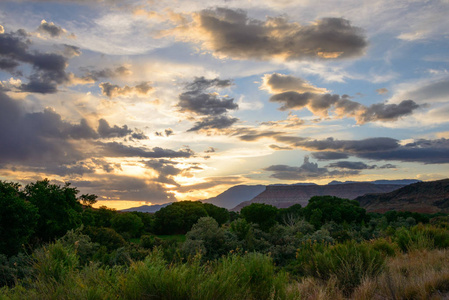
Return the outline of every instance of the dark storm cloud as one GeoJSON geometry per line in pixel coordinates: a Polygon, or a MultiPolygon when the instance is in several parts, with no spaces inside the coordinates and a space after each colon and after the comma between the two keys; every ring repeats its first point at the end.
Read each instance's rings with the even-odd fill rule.
{"type": "Polygon", "coordinates": [[[264,169],[264,171],[273,172],[273,174],[269,177],[271,177],[283,180],[306,180],[318,178],[338,177],[341,176],[355,175],[359,173],[359,170],[339,171],[335,170],[330,172],[327,168],[318,167],[317,163],[310,162],[308,156],[305,156],[303,164],[299,167],[295,167],[284,165],[273,165],[269,167],[264,169]]]}
{"type": "Polygon", "coordinates": [[[313,152],[312,155],[314,158],[320,161],[321,160],[331,160],[346,159],[349,157],[348,155],[344,153],[327,151],[322,151],[324,152],[313,152]]]}
{"type": "Polygon", "coordinates": [[[34,68],[29,78],[29,82],[23,84],[19,89],[26,92],[45,93],[56,93],[58,85],[69,81],[69,77],[65,70],[68,64],[65,56],[53,53],[43,53],[36,51],[31,51],[28,47],[32,44],[26,37],[27,33],[23,31],[19,31],[10,33],[5,33],[0,35],[0,59],[4,61],[9,61],[10,66],[14,64],[25,63],[29,64],[34,68]]]}
{"type": "Polygon", "coordinates": [[[280,57],[286,60],[297,60],[314,57],[327,58],[342,58],[358,56],[362,55],[367,45],[367,41],[360,28],[352,26],[349,21],[342,18],[326,18],[319,20],[312,24],[303,26],[295,22],[291,22],[285,17],[268,18],[264,21],[256,20],[248,17],[245,11],[225,8],[206,9],[196,15],[196,27],[192,30],[206,32],[201,36],[205,47],[219,55],[240,59],[259,59],[263,60],[280,57]]]}
{"type": "Polygon", "coordinates": [[[266,130],[260,130],[252,128],[237,128],[239,129],[235,129],[232,133],[232,136],[237,136],[240,140],[247,141],[256,141],[263,138],[270,137],[274,137],[283,134],[283,132],[272,131],[266,130]]]}
{"type": "Polygon", "coordinates": [[[156,171],[158,174],[157,182],[162,183],[170,184],[174,185],[179,186],[179,185],[172,177],[181,174],[183,170],[179,169],[173,165],[177,163],[175,162],[174,162],[162,159],[157,159],[159,160],[152,160],[144,162],[146,166],[156,171]]]}
{"type": "Polygon", "coordinates": [[[89,68],[83,68],[85,67],[80,68],[80,70],[85,73],[84,74],[81,78],[92,81],[98,81],[101,79],[116,78],[114,77],[130,75],[132,72],[127,66],[123,65],[115,68],[116,69],[106,68],[97,70],[93,70],[89,68]]]}
{"type": "Polygon", "coordinates": [[[185,158],[190,157],[194,155],[193,151],[189,149],[182,149],[177,151],[169,149],[165,149],[158,147],[156,147],[150,150],[143,148],[136,147],[125,145],[121,143],[116,142],[102,143],[98,142],[97,144],[103,151],[104,156],[117,157],[131,157],[154,158],[185,158]]]}
{"type": "Polygon", "coordinates": [[[61,115],[48,108],[42,112],[29,113],[21,106],[20,101],[14,100],[0,92],[0,144],[0,163],[9,163],[27,166],[49,166],[48,172],[64,175],[70,172],[74,174],[88,173],[88,166],[74,163],[86,159],[90,156],[102,155],[100,151],[89,153],[96,144],[115,157],[128,155],[132,156],[153,157],[190,157],[194,153],[187,149],[177,151],[159,148],[154,148],[148,151],[144,149],[129,147],[116,143],[105,144],[95,141],[99,138],[124,137],[132,133],[125,124],[122,128],[115,125],[111,126],[104,120],[100,120],[98,132],[90,126],[85,119],[81,119],[79,123],[70,123],[62,119],[61,115]]]}
{"type": "Polygon", "coordinates": [[[398,104],[383,104],[385,103],[374,104],[366,108],[362,114],[357,118],[359,123],[364,123],[372,121],[392,121],[396,120],[400,117],[412,114],[413,110],[421,107],[412,100],[405,100],[398,104]]]}
{"type": "Polygon", "coordinates": [[[52,22],[48,23],[47,21],[43,20],[42,21],[37,30],[40,32],[50,35],[52,37],[58,37],[66,33],[66,31],[61,27],[56,25],[52,22]]]}
{"type": "Polygon", "coordinates": [[[224,116],[217,116],[205,117],[201,119],[201,121],[196,122],[194,126],[186,131],[188,131],[188,132],[204,130],[215,129],[222,129],[227,128],[231,126],[239,120],[226,115],[222,115],[224,116]]]}
{"type": "Polygon", "coordinates": [[[288,110],[297,110],[306,107],[316,115],[323,116],[327,116],[330,111],[334,111],[338,117],[354,117],[358,124],[362,124],[375,121],[394,121],[402,117],[412,114],[414,110],[418,109],[421,106],[417,104],[412,100],[405,100],[397,104],[378,103],[367,107],[357,102],[347,99],[350,97],[346,95],[319,94],[310,92],[300,93],[293,91],[288,91],[282,93],[276,94],[270,97],[270,102],[277,102],[283,105],[279,108],[281,111],[288,110]]]}
{"type": "Polygon", "coordinates": [[[89,138],[95,133],[92,128],[88,127],[85,121],[73,125],[62,120],[61,116],[50,110],[46,110],[40,113],[28,113],[22,108],[18,102],[8,97],[8,96],[0,92],[0,141],[0,162],[4,163],[8,162],[38,163],[52,162],[65,163],[82,159],[84,155],[75,148],[67,139],[69,138],[89,138]]]}
{"type": "Polygon", "coordinates": [[[309,150],[336,151],[347,153],[362,153],[367,152],[386,151],[398,148],[400,146],[398,140],[386,137],[379,137],[375,138],[371,138],[360,140],[337,140],[333,138],[329,138],[322,140],[313,140],[305,139],[294,143],[295,146],[304,148],[309,150]]]}
{"type": "Polygon", "coordinates": [[[114,125],[112,128],[105,119],[100,119],[99,122],[98,130],[97,130],[100,137],[104,138],[123,137],[128,135],[132,133],[132,130],[128,129],[128,125],[124,125],[121,127],[116,126],[118,125],[114,125]]]}
{"type": "Polygon", "coordinates": [[[432,140],[421,139],[396,148],[383,151],[361,153],[356,156],[363,158],[382,160],[393,160],[407,162],[419,162],[427,164],[432,164],[449,163],[449,140],[444,138],[440,139],[432,140]]]}
{"type": "Polygon", "coordinates": [[[123,87],[107,82],[104,82],[99,84],[100,89],[101,87],[102,94],[110,98],[119,97],[117,96],[141,95],[146,95],[154,88],[150,86],[148,82],[143,82],[133,87],[131,87],[126,85],[123,87]]]}
{"type": "Polygon", "coordinates": [[[48,173],[55,174],[62,176],[73,175],[79,175],[90,174],[95,172],[95,168],[87,166],[82,163],[78,163],[80,164],[68,165],[59,165],[47,166],[44,170],[48,173]]]}
{"type": "MultiPolygon", "coordinates": [[[[435,140],[419,139],[413,142],[404,145],[400,144],[398,140],[385,137],[370,138],[361,140],[337,140],[333,138],[329,138],[322,140],[313,140],[299,137],[277,136],[275,139],[286,143],[293,147],[301,148],[306,150],[319,151],[313,153],[313,157],[323,160],[346,158],[349,156],[353,156],[366,159],[377,160],[392,160],[406,162],[419,162],[427,164],[449,163],[449,140],[444,138],[435,140]]],[[[395,168],[395,166],[387,164],[378,168],[395,168]]]]}
{"type": "Polygon", "coordinates": [[[198,115],[219,115],[227,113],[230,110],[235,110],[239,106],[235,103],[233,98],[219,96],[215,93],[208,93],[207,90],[211,88],[222,88],[231,86],[231,80],[221,80],[217,78],[210,80],[206,79],[203,77],[196,77],[193,82],[186,85],[187,91],[179,95],[178,107],[181,112],[189,112],[198,115]]]}
{"type": "Polygon", "coordinates": [[[132,139],[141,140],[145,140],[150,138],[147,136],[141,131],[137,129],[135,129],[135,131],[131,134],[130,138],[132,139]]]}
{"type": "Polygon", "coordinates": [[[332,163],[326,166],[328,168],[333,168],[348,169],[355,170],[374,169],[378,167],[375,165],[368,165],[362,162],[344,161],[338,161],[340,162],[332,163]]]}
{"type": "Polygon", "coordinates": [[[9,59],[1,58],[0,61],[0,69],[5,70],[11,73],[15,71],[16,67],[18,67],[20,64],[17,62],[13,60],[9,59]]]}

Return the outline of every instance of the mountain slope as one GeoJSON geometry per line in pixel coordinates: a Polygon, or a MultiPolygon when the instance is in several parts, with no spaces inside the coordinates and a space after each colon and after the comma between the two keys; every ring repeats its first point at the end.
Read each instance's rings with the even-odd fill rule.
{"type": "Polygon", "coordinates": [[[377,193],[390,192],[404,186],[403,184],[378,184],[367,182],[358,182],[354,183],[344,183],[325,185],[302,185],[280,186],[267,186],[266,190],[251,200],[240,204],[231,210],[236,211],[240,211],[240,209],[252,203],[263,203],[272,205],[281,208],[285,208],[295,204],[301,204],[303,207],[307,205],[309,199],[314,196],[330,195],[342,198],[354,199],[359,196],[369,193],[377,193]]]}
{"type": "Polygon", "coordinates": [[[390,210],[403,211],[409,211],[425,213],[433,213],[440,212],[449,213],[449,179],[427,182],[420,182],[409,185],[388,193],[380,194],[369,194],[355,198],[355,200],[359,201],[361,206],[365,208],[369,212],[385,212],[390,210]]]}
{"type": "Polygon", "coordinates": [[[263,185],[237,185],[214,197],[203,201],[205,203],[210,203],[223,208],[230,209],[236,206],[242,202],[247,201],[253,198],[264,191],[267,187],[263,185]]]}

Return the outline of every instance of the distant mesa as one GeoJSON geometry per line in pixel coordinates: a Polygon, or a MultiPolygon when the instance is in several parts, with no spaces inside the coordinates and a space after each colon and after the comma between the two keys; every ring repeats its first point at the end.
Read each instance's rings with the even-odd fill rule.
{"type": "MultiPolygon", "coordinates": [[[[210,203],[231,210],[238,211],[243,207],[255,203],[263,203],[273,205],[280,208],[287,207],[298,203],[305,207],[311,197],[321,195],[329,195],[351,199],[370,193],[381,193],[390,192],[410,184],[420,182],[417,180],[402,179],[404,180],[380,180],[368,182],[347,182],[333,181],[326,185],[319,185],[312,183],[276,184],[267,186],[261,185],[237,185],[214,197],[202,201],[205,203],[210,203]]],[[[122,211],[135,211],[153,213],[166,206],[172,203],[166,203],[159,205],[148,205],[126,209],[122,211]]]]}
{"type": "Polygon", "coordinates": [[[395,183],[389,183],[389,181],[373,182],[340,182],[334,181],[326,185],[275,185],[267,186],[266,190],[251,200],[241,203],[232,209],[234,211],[239,211],[244,207],[254,203],[262,203],[272,205],[281,208],[286,208],[299,203],[303,208],[307,205],[310,198],[314,196],[321,196],[328,195],[342,198],[351,199],[370,193],[382,193],[394,191],[406,185],[418,181],[406,180],[401,180],[399,181],[392,181],[395,183]]]}
{"type": "Polygon", "coordinates": [[[362,206],[369,212],[376,212],[383,213],[390,210],[418,212],[423,213],[436,213],[438,212],[449,213],[449,179],[435,181],[414,183],[388,193],[378,194],[369,194],[355,198],[362,206]]]}

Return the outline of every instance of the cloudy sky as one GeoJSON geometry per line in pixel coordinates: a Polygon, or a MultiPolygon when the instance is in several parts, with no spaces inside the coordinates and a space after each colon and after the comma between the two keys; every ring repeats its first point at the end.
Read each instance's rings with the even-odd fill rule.
{"type": "Polygon", "coordinates": [[[243,1],[225,0],[120,1],[115,0],[4,1],[0,5],[0,180],[18,181],[24,184],[45,178],[59,184],[69,181],[82,192],[99,194],[99,204],[119,208],[181,200],[207,199],[234,185],[310,182],[324,184],[334,180],[420,179],[433,180],[449,177],[449,4],[446,0],[421,1],[353,0],[342,1],[276,0],[243,1]]]}

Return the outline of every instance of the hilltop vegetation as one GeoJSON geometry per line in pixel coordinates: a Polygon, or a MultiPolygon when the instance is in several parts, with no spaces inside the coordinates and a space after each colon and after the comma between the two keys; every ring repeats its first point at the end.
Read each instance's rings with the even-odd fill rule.
{"type": "Polygon", "coordinates": [[[449,292],[449,263],[447,259],[449,244],[449,217],[444,214],[427,214],[390,211],[383,214],[367,213],[357,201],[328,196],[312,197],[306,207],[296,205],[282,209],[266,204],[254,203],[242,209],[240,214],[213,205],[187,201],[173,203],[152,214],[133,212],[120,212],[104,207],[97,209],[90,207],[96,200],[96,195],[82,195],[68,184],[61,186],[50,184],[47,179],[21,187],[18,183],[0,182],[0,253],[0,298],[9,299],[282,299],[300,299],[306,296],[312,299],[341,299],[346,298],[369,299],[387,298],[406,299],[425,299],[449,292]]]}

